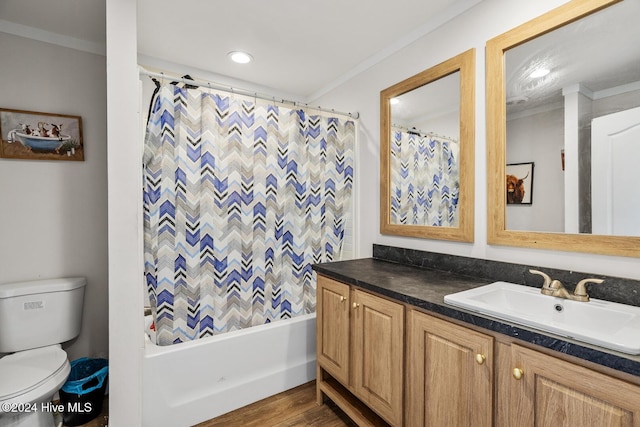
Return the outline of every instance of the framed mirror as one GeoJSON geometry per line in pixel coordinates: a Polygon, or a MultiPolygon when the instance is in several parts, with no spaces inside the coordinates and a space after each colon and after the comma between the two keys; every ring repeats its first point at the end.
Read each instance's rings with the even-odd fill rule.
{"type": "Polygon", "coordinates": [[[504,245],[640,257],[640,168],[636,165],[640,155],[640,50],[632,40],[640,40],[640,28],[635,21],[640,14],[640,2],[636,0],[573,0],[533,20],[511,30],[487,42],[488,243],[504,245]],[[531,203],[521,204],[517,192],[522,192],[531,203]],[[530,165],[530,169],[524,170],[521,165],[530,165]]]}
{"type": "Polygon", "coordinates": [[[381,210],[380,233],[413,237],[473,242],[474,156],[475,50],[472,49],[383,90],[380,95],[381,151],[381,210]]]}

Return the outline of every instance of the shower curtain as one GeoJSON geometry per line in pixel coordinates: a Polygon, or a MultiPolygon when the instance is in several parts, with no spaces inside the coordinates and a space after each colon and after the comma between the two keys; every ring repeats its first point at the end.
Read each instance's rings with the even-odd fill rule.
{"type": "Polygon", "coordinates": [[[339,259],[350,208],[353,177],[354,122],[337,118],[309,115],[305,111],[258,103],[243,97],[183,88],[172,84],[160,87],[154,101],[146,132],[144,154],[144,252],[146,284],[152,307],[159,346],[172,344],[266,323],[315,311],[315,280],[310,264],[339,259]]]}
{"type": "Polygon", "coordinates": [[[396,224],[439,226],[458,226],[457,208],[459,195],[459,144],[446,138],[393,129],[391,147],[391,223],[396,224]]]}

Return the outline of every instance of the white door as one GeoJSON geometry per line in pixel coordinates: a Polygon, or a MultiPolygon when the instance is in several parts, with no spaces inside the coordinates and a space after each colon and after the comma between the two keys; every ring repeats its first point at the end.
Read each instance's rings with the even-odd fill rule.
{"type": "Polygon", "coordinates": [[[596,118],[592,122],[592,216],[593,234],[629,236],[640,236],[640,107],[596,118]]]}

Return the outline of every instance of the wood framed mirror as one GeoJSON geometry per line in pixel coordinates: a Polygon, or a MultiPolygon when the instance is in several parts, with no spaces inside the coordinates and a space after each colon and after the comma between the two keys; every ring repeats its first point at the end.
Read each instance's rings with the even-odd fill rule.
{"type": "Polygon", "coordinates": [[[640,51],[631,41],[640,39],[640,29],[636,21],[640,13],[640,2],[613,0],[572,0],[564,5],[488,41],[486,50],[487,74],[488,243],[492,244],[624,256],[640,257],[640,191],[628,187],[638,187],[640,176],[637,160],[640,153],[640,102],[640,51]],[[601,123],[621,114],[634,116],[615,130],[605,131],[605,139],[601,139],[601,123]],[[506,165],[520,165],[524,163],[535,164],[535,174],[510,175],[506,165]],[[525,185],[532,203],[520,206],[510,190],[524,191],[525,185]]]}
{"type": "Polygon", "coordinates": [[[381,91],[380,96],[381,149],[380,153],[381,169],[380,192],[381,208],[380,229],[382,234],[388,234],[423,238],[472,242],[474,237],[473,217],[474,213],[475,49],[465,52],[381,91]]]}

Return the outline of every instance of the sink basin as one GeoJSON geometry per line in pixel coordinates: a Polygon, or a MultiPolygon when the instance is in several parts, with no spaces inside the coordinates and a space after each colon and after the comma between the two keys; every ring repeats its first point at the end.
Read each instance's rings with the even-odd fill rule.
{"type": "Polygon", "coordinates": [[[592,298],[589,302],[580,302],[540,294],[540,289],[506,282],[496,282],[488,285],[445,296],[444,301],[451,305],[482,314],[488,315],[522,325],[614,350],[635,355],[640,354],[640,307],[631,306],[592,298]]]}

